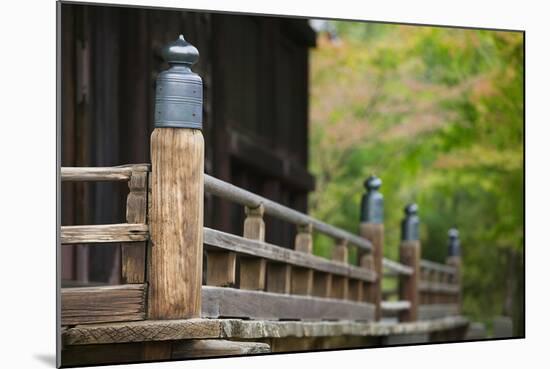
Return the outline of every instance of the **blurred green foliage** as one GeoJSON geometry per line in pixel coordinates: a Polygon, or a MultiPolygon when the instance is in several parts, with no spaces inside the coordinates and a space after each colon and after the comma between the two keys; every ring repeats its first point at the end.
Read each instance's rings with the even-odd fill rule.
{"type": "MultiPolygon", "coordinates": [[[[358,231],[360,198],[364,191],[362,183],[372,173],[383,179],[382,193],[385,197],[385,257],[398,260],[399,226],[404,204],[418,202],[421,221],[422,258],[445,263],[448,228],[456,225],[461,233],[463,262],[464,312],[476,320],[488,323],[496,315],[504,314],[513,316],[517,334],[523,334],[523,255],[524,233],[523,138],[523,33],[350,22],[334,22],[340,39],[334,41],[321,34],[311,60],[311,100],[310,169],[317,178],[317,187],[310,197],[310,212],[318,218],[353,232],[358,231]]],[[[315,253],[329,257],[332,247],[331,240],[316,235],[315,253]]]]}

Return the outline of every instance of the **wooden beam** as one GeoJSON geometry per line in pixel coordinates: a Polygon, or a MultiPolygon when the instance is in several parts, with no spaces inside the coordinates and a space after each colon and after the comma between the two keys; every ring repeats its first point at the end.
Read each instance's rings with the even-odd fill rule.
{"type": "Polygon", "coordinates": [[[250,240],[234,235],[211,229],[204,227],[204,243],[208,248],[213,250],[220,249],[234,251],[240,254],[244,254],[264,258],[269,260],[315,270],[362,280],[371,281],[376,279],[376,273],[373,271],[342,263],[328,260],[320,257],[269,244],[268,243],[250,240]]]}
{"type": "Polygon", "coordinates": [[[233,317],[239,317],[257,319],[338,319],[369,320],[373,319],[374,309],[371,304],[307,296],[297,296],[264,292],[215,287],[203,286],[202,291],[203,306],[202,313],[202,318],[233,317]]]}
{"type": "Polygon", "coordinates": [[[437,319],[449,316],[457,316],[460,312],[460,308],[458,304],[454,304],[436,304],[420,305],[418,308],[418,319],[421,320],[433,319],[437,319]]]}
{"type": "Polygon", "coordinates": [[[212,194],[247,207],[254,208],[263,205],[266,214],[297,225],[304,225],[311,224],[314,230],[327,235],[332,238],[345,240],[365,250],[369,250],[373,247],[369,241],[349,232],[334,226],[328,224],[266,198],[245,190],[216,178],[206,174],[204,175],[205,187],[205,191],[212,194]]]}
{"type": "Polygon", "coordinates": [[[67,329],[63,334],[63,342],[67,345],[103,344],[133,342],[215,338],[250,339],[296,337],[364,336],[381,336],[441,331],[468,325],[469,321],[464,317],[458,316],[437,319],[405,323],[370,322],[338,321],[330,322],[326,321],[318,322],[288,321],[247,320],[233,319],[194,319],[172,320],[152,320],[136,322],[80,325],[67,329]]]}
{"type": "Polygon", "coordinates": [[[61,167],[61,181],[127,181],[131,178],[132,172],[148,172],[150,167],[148,164],[136,164],[132,165],[127,165],[111,167],[61,167]]]}
{"type": "Polygon", "coordinates": [[[269,344],[257,342],[243,342],[215,339],[208,339],[206,340],[187,340],[175,342],[172,345],[172,359],[206,358],[231,356],[238,355],[250,355],[267,353],[271,352],[269,344]]]}
{"type": "Polygon", "coordinates": [[[103,225],[61,226],[61,244],[101,243],[126,242],[130,242],[145,241],[149,239],[149,227],[145,224],[107,224],[103,225]]]}
{"type": "Polygon", "coordinates": [[[93,287],[61,288],[61,325],[106,322],[128,321],[143,320],[145,317],[145,309],[146,287],[144,284],[128,284],[124,285],[93,287]]]}

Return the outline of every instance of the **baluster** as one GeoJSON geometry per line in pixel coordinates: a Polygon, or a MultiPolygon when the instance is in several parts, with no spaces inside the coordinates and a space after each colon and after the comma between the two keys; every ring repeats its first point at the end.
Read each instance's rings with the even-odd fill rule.
{"type": "MultiPolygon", "coordinates": [[[[240,264],[240,289],[259,290],[264,290],[265,286],[266,272],[266,260],[261,258],[241,256],[239,260],[240,264]]],[[[263,205],[258,206],[260,207],[254,208],[245,207],[246,218],[244,222],[244,229],[243,236],[244,238],[256,240],[261,242],[265,242],[265,224],[263,219],[264,209],[263,205]]]]}
{"type": "MultiPolygon", "coordinates": [[[[339,299],[348,299],[348,278],[344,276],[337,275],[333,275],[332,280],[331,297],[339,299]]],[[[347,240],[338,240],[336,245],[333,250],[332,260],[344,263],[348,263],[348,253],[347,240]]]]}
{"type": "MultiPolygon", "coordinates": [[[[291,287],[291,294],[307,295],[311,295],[313,291],[313,270],[306,268],[294,267],[292,268],[291,287]]],[[[295,239],[295,244],[294,249],[297,251],[312,254],[312,224],[297,225],[297,233],[295,239]]]]}
{"type": "MultiPolygon", "coordinates": [[[[127,198],[126,215],[126,219],[128,223],[134,223],[145,224],[147,220],[148,200],[147,201],[148,173],[145,167],[143,171],[136,170],[132,172],[128,185],[130,191],[127,198]]],[[[121,249],[121,254],[122,270],[121,268],[122,283],[143,283],[145,279],[146,242],[130,243],[122,244],[121,249]]]]}

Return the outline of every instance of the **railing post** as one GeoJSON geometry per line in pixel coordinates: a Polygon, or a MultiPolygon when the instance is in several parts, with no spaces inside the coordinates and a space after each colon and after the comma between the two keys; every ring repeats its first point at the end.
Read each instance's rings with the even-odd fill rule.
{"type": "Polygon", "coordinates": [[[361,267],[374,267],[377,277],[376,281],[368,284],[368,290],[367,294],[375,306],[375,319],[380,321],[381,315],[382,285],[383,271],[382,261],[383,257],[384,229],[383,219],[384,215],[384,206],[383,195],[378,191],[382,184],[381,179],[375,176],[371,176],[365,181],[364,185],[367,191],[362,197],[360,219],[360,235],[368,240],[372,243],[373,247],[371,254],[359,251],[358,255],[361,267]]]}
{"type": "Polygon", "coordinates": [[[417,320],[417,316],[419,301],[419,288],[421,247],[419,239],[419,218],[417,214],[418,208],[416,204],[410,204],[405,207],[405,217],[401,224],[400,262],[405,265],[411,267],[414,272],[410,275],[404,275],[400,276],[399,287],[400,300],[409,300],[411,305],[410,309],[400,312],[400,321],[404,322],[417,320]]]}
{"type": "MultiPolygon", "coordinates": [[[[266,260],[262,258],[248,257],[240,256],[240,289],[260,290],[264,290],[266,277],[266,260]]],[[[257,208],[245,208],[246,220],[245,218],[244,224],[243,237],[245,238],[263,242],[265,241],[265,223],[263,219],[264,209],[262,204],[257,208]]]]}
{"type": "Polygon", "coordinates": [[[155,127],[151,137],[151,160],[152,166],[150,228],[151,242],[148,275],[149,288],[148,319],[175,319],[200,317],[201,308],[203,205],[204,141],[202,134],[202,79],[191,71],[191,65],[197,61],[199,54],[197,49],[181,36],[177,40],[165,46],[162,51],[163,58],[171,67],[160,73],[156,82],[155,127]]]}
{"type": "Polygon", "coordinates": [[[461,251],[459,235],[459,231],[455,228],[451,228],[448,232],[448,254],[446,262],[447,264],[455,267],[456,269],[452,282],[459,286],[459,291],[456,296],[456,302],[460,309],[462,297],[462,272],[461,251]]]}

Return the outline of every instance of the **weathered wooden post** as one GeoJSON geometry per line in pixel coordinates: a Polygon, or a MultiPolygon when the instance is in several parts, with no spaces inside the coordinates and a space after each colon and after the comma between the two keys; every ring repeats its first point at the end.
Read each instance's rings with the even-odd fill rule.
{"type": "MultiPolygon", "coordinates": [[[[240,259],[240,289],[261,290],[265,289],[266,271],[266,262],[264,258],[246,257],[242,256],[240,259]]],[[[246,220],[245,218],[244,224],[243,237],[263,242],[265,241],[265,223],[263,219],[264,209],[262,204],[257,208],[245,208],[246,220]]]]}
{"type": "Polygon", "coordinates": [[[451,228],[448,232],[448,254],[446,262],[447,264],[455,267],[456,271],[454,275],[452,280],[453,284],[459,286],[459,292],[455,296],[455,302],[460,310],[461,302],[462,287],[461,274],[461,253],[460,246],[459,231],[455,228],[451,228]]]}
{"type": "MultiPolygon", "coordinates": [[[[311,295],[313,292],[314,275],[312,269],[293,267],[291,275],[291,293],[301,295],[311,295]]],[[[297,225],[297,233],[295,239],[294,250],[310,254],[311,254],[313,249],[312,226],[311,224],[297,225]]]]}
{"type": "Polygon", "coordinates": [[[382,288],[383,268],[382,264],[383,254],[384,230],[383,218],[384,216],[384,208],[383,195],[378,191],[382,184],[381,179],[375,176],[371,176],[365,181],[364,185],[367,191],[362,197],[360,219],[360,235],[368,240],[372,243],[373,247],[372,253],[370,254],[360,250],[358,254],[361,267],[369,267],[373,266],[377,274],[377,278],[375,282],[369,283],[367,293],[371,301],[376,306],[375,319],[378,320],[381,318],[381,311],[380,306],[382,298],[382,288]]]}
{"type": "Polygon", "coordinates": [[[399,316],[400,320],[404,322],[417,320],[417,314],[419,302],[419,291],[420,267],[421,247],[419,239],[419,226],[418,207],[415,203],[405,206],[405,217],[401,224],[400,262],[405,265],[411,267],[414,272],[410,275],[400,275],[399,288],[400,300],[405,300],[410,301],[410,309],[400,312],[399,316]]]}
{"type": "Polygon", "coordinates": [[[201,312],[202,247],[203,223],[203,200],[204,144],[202,133],[202,79],[191,71],[191,65],[197,61],[199,55],[198,50],[180,35],[178,39],[162,48],[162,56],[170,67],[158,75],[156,84],[155,127],[151,137],[151,159],[152,165],[150,227],[151,243],[148,273],[149,290],[148,319],[175,319],[199,317],[201,312]]]}

